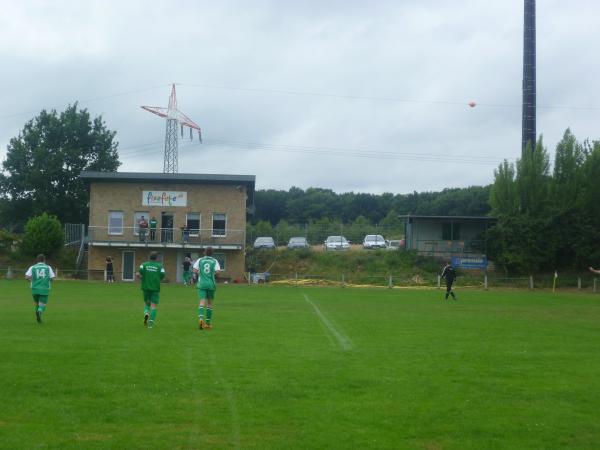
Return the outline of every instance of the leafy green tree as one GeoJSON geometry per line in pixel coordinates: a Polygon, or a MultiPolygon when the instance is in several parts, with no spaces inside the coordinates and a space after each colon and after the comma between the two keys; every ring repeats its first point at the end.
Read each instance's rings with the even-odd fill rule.
{"type": "Polygon", "coordinates": [[[0,254],[8,253],[12,250],[13,244],[17,243],[20,239],[16,234],[6,230],[0,228],[0,254]]]}
{"type": "Polygon", "coordinates": [[[11,139],[7,147],[7,155],[3,165],[4,174],[0,174],[0,196],[3,201],[2,210],[4,223],[19,227],[30,217],[45,212],[55,215],[63,223],[75,223],[86,222],[88,218],[87,204],[90,198],[85,184],[78,177],[83,170],[104,171],[116,171],[120,164],[117,151],[117,144],[114,140],[116,133],[107,129],[100,115],[92,120],[86,109],[78,109],[77,103],[69,106],[62,112],[42,110],[38,116],[26,123],[18,137],[11,139]]]}
{"type": "Polygon", "coordinates": [[[254,230],[256,235],[256,237],[263,237],[267,236],[269,237],[273,237],[273,228],[270,222],[266,221],[259,221],[256,225],[254,230]]]}
{"type": "Polygon", "coordinates": [[[516,184],[517,192],[519,199],[520,211],[527,215],[538,217],[548,213],[548,208],[550,205],[550,191],[549,158],[546,150],[543,146],[542,136],[540,137],[533,151],[530,151],[528,146],[523,153],[523,157],[517,161],[516,184]]]}
{"type": "Polygon", "coordinates": [[[494,182],[490,191],[490,202],[492,209],[492,215],[496,217],[508,217],[513,216],[519,212],[519,200],[516,186],[514,165],[505,160],[494,172],[494,182]]]}
{"type": "Polygon", "coordinates": [[[58,254],[64,245],[64,235],[61,223],[56,217],[44,213],[28,220],[25,226],[25,231],[22,243],[22,250],[26,255],[33,256],[42,253],[48,256],[53,256],[58,254]]]}
{"type": "Polygon", "coordinates": [[[578,143],[575,137],[568,128],[564,134],[562,140],[557,144],[554,163],[554,170],[552,182],[552,196],[554,207],[560,212],[564,212],[574,208],[581,191],[582,175],[581,169],[585,158],[582,145],[578,143]]]}

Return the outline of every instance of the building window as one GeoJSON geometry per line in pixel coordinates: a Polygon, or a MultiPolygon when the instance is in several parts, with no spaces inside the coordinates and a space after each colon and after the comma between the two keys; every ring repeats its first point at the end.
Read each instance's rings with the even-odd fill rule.
{"type": "Polygon", "coordinates": [[[212,237],[222,237],[226,236],[226,214],[213,214],[212,227],[212,237]]]}
{"type": "Polygon", "coordinates": [[[138,211],[134,213],[134,234],[137,235],[139,234],[139,221],[143,216],[145,220],[148,225],[150,219],[149,212],[145,211],[138,211]]]}
{"type": "Polygon", "coordinates": [[[226,269],[226,257],[224,253],[214,253],[212,256],[218,261],[221,271],[225,271],[226,269]]]}
{"type": "Polygon", "coordinates": [[[189,230],[190,236],[199,236],[200,232],[200,214],[198,213],[188,213],[186,217],[186,223],[189,230]]]}
{"type": "Polygon", "coordinates": [[[113,235],[123,235],[123,211],[109,211],[108,230],[108,234],[113,235]]]}
{"type": "Polygon", "coordinates": [[[452,223],[448,222],[446,223],[442,223],[442,240],[452,241],[455,240],[460,240],[460,223],[452,223]]]}

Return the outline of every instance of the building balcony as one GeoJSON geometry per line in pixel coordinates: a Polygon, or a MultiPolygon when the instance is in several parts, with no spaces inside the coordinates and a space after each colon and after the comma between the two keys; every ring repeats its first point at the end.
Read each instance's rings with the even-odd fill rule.
{"type": "Polygon", "coordinates": [[[167,248],[178,249],[200,249],[211,247],[217,250],[240,250],[244,248],[245,238],[245,230],[236,230],[226,229],[222,230],[212,229],[193,229],[171,228],[141,229],[137,227],[111,227],[89,226],[87,240],[89,246],[96,247],[140,248],[163,249],[167,248]]]}

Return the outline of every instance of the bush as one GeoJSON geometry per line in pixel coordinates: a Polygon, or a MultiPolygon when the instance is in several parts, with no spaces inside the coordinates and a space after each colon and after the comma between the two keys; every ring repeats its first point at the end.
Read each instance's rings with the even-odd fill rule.
{"type": "Polygon", "coordinates": [[[50,257],[58,254],[64,245],[64,235],[62,227],[60,223],[56,217],[43,213],[42,215],[33,217],[29,219],[25,227],[25,233],[23,238],[22,247],[23,253],[29,256],[33,256],[42,253],[48,257],[50,257]]]}

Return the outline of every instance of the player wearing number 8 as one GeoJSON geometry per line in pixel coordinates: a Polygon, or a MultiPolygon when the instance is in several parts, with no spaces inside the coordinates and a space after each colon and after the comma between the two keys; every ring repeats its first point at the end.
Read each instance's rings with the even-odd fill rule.
{"type": "Polygon", "coordinates": [[[42,323],[42,315],[45,311],[51,284],[51,279],[55,278],[55,274],[50,266],[45,263],[45,257],[43,254],[39,254],[36,259],[36,264],[30,267],[25,274],[25,277],[30,280],[36,318],[38,323],[42,323]]]}
{"type": "Polygon", "coordinates": [[[198,316],[199,330],[212,329],[212,306],[215,295],[216,287],[216,282],[215,277],[221,270],[218,261],[212,257],[212,248],[208,246],[205,250],[205,256],[196,260],[193,266],[193,272],[198,274],[198,278],[197,287],[199,299],[198,316]]]}

